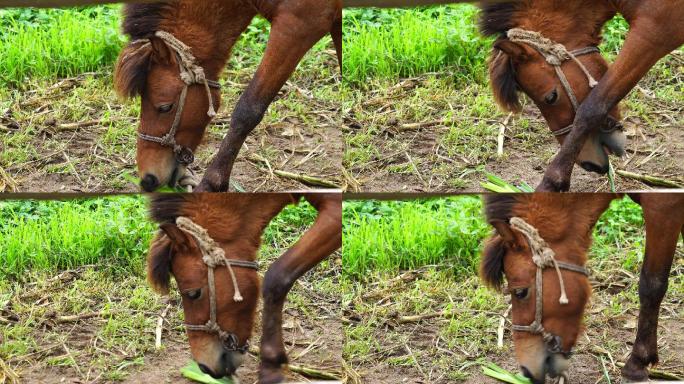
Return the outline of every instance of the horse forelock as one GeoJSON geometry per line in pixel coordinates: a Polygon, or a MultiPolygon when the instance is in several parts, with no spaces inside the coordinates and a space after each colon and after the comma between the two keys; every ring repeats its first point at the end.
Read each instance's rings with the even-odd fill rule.
{"type": "Polygon", "coordinates": [[[488,240],[482,252],[482,256],[480,266],[480,277],[488,286],[498,291],[502,289],[504,274],[504,269],[503,260],[506,252],[504,242],[500,236],[494,236],[488,240]]]}
{"type": "Polygon", "coordinates": [[[128,4],[123,8],[122,32],[130,37],[130,42],[121,52],[115,66],[114,82],[117,93],[122,97],[127,98],[141,95],[144,89],[150,65],[153,49],[148,40],[161,28],[162,23],[172,17],[172,12],[177,1],[163,1],[154,3],[134,4],[128,4]]]}
{"type": "Polygon", "coordinates": [[[493,47],[488,65],[491,88],[496,102],[501,107],[507,111],[514,112],[518,112],[522,109],[519,99],[519,89],[511,59],[506,53],[493,47]]]}
{"type": "Polygon", "coordinates": [[[171,240],[167,236],[160,232],[155,237],[151,244],[147,259],[147,278],[154,290],[162,294],[168,294],[169,288],[171,269],[171,263],[173,255],[173,248],[171,240]]]}

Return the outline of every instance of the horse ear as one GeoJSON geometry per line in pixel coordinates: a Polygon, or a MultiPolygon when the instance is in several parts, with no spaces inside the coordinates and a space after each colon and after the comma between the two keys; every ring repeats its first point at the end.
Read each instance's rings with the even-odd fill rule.
{"type": "Polygon", "coordinates": [[[154,36],[150,38],[150,42],[153,50],[152,59],[155,63],[162,64],[172,64],[175,62],[173,53],[165,41],[158,37],[154,36]]]}
{"type": "Polygon", "coordinates": [[[513,60],[518,63],[526,61],[530,58],[529,54],[525,47],[519,44],[507,39],[500,39],[494,43],[494,48],[499,50],[507,54],[513,60]]]}
{"type": "Polygon", "coordinates": [[[149,69],[150,59],[152,52],[152,46],[147,41],[136,41],[131,43],[123,49],[118,58],[115,66],[114,79],[115,88],[117,92],[121,97],[128,98],[142,94],[149,69]]]}
{"type": "Polygon", "coordinates": [[[182,251],[187,251],[190,247],[190,242],[188,237],[186,233],[180,229],[173,223],[164,223],[160,225],[160,229],[166,234],[173,244],[178,249],[182,251]]]}
{"type": "Polygon", "coordinates": [[[495,229],[498,234],[502,239],[506,243],[510,243],[515,242],[515,236],[511,227],[510,228],[510,224],[504,221],[497,220],[490,223],[495,229]]]}
{"type": "Polygon", "coordinates": [[[488,66],[491,86],[496,102],[505,110],[517,113],[522,109],[518,96],[519,87],[515,78],[515,73],[512,64],[511,57],[505,52],[496,48],[492,50],[488,66]]]}

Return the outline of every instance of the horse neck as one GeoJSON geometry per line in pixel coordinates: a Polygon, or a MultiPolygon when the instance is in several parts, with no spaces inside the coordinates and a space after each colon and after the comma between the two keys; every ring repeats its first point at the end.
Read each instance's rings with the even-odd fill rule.
{"type": "Polygon", "coordinates": [[[251,194],[208,194],[187,202],[183,209],[184,213],[196,223],[206,229],[211,237],[223,248],[227,258],[253,261],[256,257],[263,233],[266,227],[277,214],[288,204],[293,201],[288,194],[271,194],[267,195],[251,194]]]}
{"type": "Polygon", "coordinates": [[[514,17],[516,27],[535,31],[556,42],[564,45],[569,49],[576,49],[588,46],[595,46],[599,44],[601,39],[601,30],[604,24],[618,13],[614,1],[602,0],[581,0],[577,1],[541,0],[527,1],[527,6],[519,10],[514,17]]]}
{"type": "Polygon", "coordinates": [[[237,40],[256,14],[256,10],[241,0],[182,0],[167,15],[166,20],[160,23],[159,28],[172,34],[178,39],[190,47],[199,64],[203,67],[208,78],[216,79],[225,66],[232,48],[237,40]]]}
{"type": "Polygon", "coordinates": [[[534,194],[529,197],[526,203],[516,208],[522,218],[536,228],[541,236],[556,251],[556,260],[568,262],[579,265],[585,265],[587,260],[586,255],[591,244],[593,228],[603,212],[607,209],[611,201],[619,196],[611,194],[593,194],[589,196],[585,194],[534,194]]]}

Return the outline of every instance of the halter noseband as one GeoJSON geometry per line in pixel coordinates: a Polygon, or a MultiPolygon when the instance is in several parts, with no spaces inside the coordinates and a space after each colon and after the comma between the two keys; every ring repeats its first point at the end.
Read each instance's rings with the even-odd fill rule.
{"type": "Polygon", "coordinates": [[[525,237],[532,252],[532,259],[537,267],[535,282],[535,294],[536,298],[535,319],[530,325],[521,325],[513,324],[511,330],[529,333],[542,336],[548,352],[570,354],[571,351],[566,352],[562,351],[561,338],[545,330],[542,323],[543,319],[543,271],[547,268],[554,267],[557,273],[559,281],[561,293],[559,301],[560,305],[565,305],[569,303],[566,293],[563,278],[560,269],[563,269],[589,276],[588,270],[585,267],[569,263],[562,262],[555,259],[555,253],[539,234],[537,229],[522,219],[517,217],[510,218],[511,227],[522,233],[525,237]]]}
{"type": "Polygon", "coordinates": [[[214,275],[214,269],[221,266],[225,266],[230,274],[234,290],[233,300],[238,303],[244,299],[241,296],[235,275],[232,268],[233,266],[258,270],[258,263],[253,261],[230,259],[226,258],[224,250],[208,234],[207,230],[186,217],[178,217],[176,220],[177,227],[187,233],[194,237],[202,253],[203,260],[208,268],[208,281],[210,306],[209,319],[206,323],[201,325],[191,324],[184,324],[188,331],[200,331],[217,334],[227,351],[236,351],[244,354],[249,349],[249,342],[247,341],[240,347],[237,335],[228,331],[222,330],[217,322],[216,299],[216,293],[214,275]]]}
{"type": "MultiPolygon", "coordinates": [[[[194,156],[193,152],[190,148],[177,144],[175,137],[176,133],[179,126],[189,86],[197,84],[204,85],[207,95],[209,103],[209,108],[206,114],[212,119],[216,114],[214,107],[214,103],[210,88],[221,89],[220,83],[216,81],[207,79],[203,68],[197,64],[197,59],[191,54],[191,48],[179,40],[170,33],[163,31],[156,31],[155,36],[163,40],[169,48],[175,52],[179,67],[180,77],[184,84],[178,103],[176,113],[171,127],[168,133],[162,136],[155,136],[142,133],[138,133],[138,137],[143,140],[157,143],[163,146],[172,148],[178,163],[186,166],[190,164],[194,161],[194,156]]],[[[146,44],[150,44],[149,39],[138,40],[146,44]]]]}
{"type": "MultiPolygon", "coordinates": [[[[589,46],[569,51],[563,44],[557,43],[545,37],[538,32],[526,30],[519,28],[513,28],[507,31],[507,36],[510,41],[519,43],[523,43],[531,47],[540,53],[545,59],[548,64],[552,65],[573,107],[575,114],[579,108],[579,103],[575,94],[562,68],[562,64],[568,60],[572,60],[576,63],[586,76],[590,88],[594,88],[598,83],[591,74],[578,57],[589,54],[600,53],[599,47],[593,46],[589,46]]],[[[610,133],[616,130],[622,130],[622,125],[616,120],[609,116],[607,119],[606,126],[600,130],[604,133],[610,133]]],[[[555,136],[563,136],[570,133],[574,127],[574,123],[551,133],[555,136]]]]}

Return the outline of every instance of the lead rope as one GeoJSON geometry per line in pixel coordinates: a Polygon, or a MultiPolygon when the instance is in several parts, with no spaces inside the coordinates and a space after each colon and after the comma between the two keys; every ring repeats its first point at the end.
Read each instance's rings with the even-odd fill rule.
{"type": "MultiPolygon", "coordinates": [[[[250,267],[255,264],[252,262],[242,262],[238,260],[228,260],[225,256],[225,252],[208,234],[207,230],[195,223],[189,218],[180,216],[176,220],[176,224],[178,228],[193,236],[196,240],[202,253],[204,263],[209,267],[209,279],[213,280],[213,273],[213,269],[220,265],[226,266],[230,274],[234,290],[233,300],[237,302],[244,301],[240,292],[236,277],[232,268],[233,263],[237,266],[246,266],[248,263],[250,267]]],[[[209,281],[210,290],[212,290],[210,300],[215,300],[214,287],[213,281],[209,281]]],[[[212,312],[212,319],[215,319],[215,303],[210,303],[212,312]]]]}
{"type": "MultiPolygon", "coordinates": [[[[538,269],[543,269],[552,265],[555,269],[559,280],[561,295],[558,302],[563,305],[568,304],[568,300],[563,279],[559,265],[555,258],[555,252],[551,249],[543,238],[539,234],[537,229],[519,217],[514,217],[510,219],[511,227],[519,231],[525,236],[532,251],[532,259],[538,269]]],[[[541,279],[537,279],[536,283],[538,292],[541,292],[541,279]]]]}

